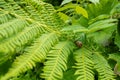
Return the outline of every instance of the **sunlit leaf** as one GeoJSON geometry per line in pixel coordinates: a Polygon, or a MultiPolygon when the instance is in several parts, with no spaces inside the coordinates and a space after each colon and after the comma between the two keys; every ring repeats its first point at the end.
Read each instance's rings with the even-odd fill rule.
{"type": "Polygon", "coordinates": [[[69,18],[70,17],[65,14],[61,12],[60,12],[57,14],[61,17],[62,21],[63,19],[65,23],[69,18]]]}
{"type": "Polygon", "coordinates": [[[83,8],[79,6],[76,6],[76,11],[78,14],[82,14],[84,17],[88,18],[88,14],[86,10],[83,8]]]}

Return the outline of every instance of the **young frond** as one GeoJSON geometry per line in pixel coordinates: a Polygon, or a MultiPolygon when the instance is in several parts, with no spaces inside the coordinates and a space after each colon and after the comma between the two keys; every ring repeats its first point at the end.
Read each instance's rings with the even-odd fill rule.
{"type": "Polygon", "coordinates": [[[26,72],[28,69],[31,69],[37,65],[34,63],[38,62],[42,62],[46,57],[46,55],[50,49],[58,40],[57,35],[54,33],[50,33],[48,34],[44,34],[39,38],[35,40],[33,45],[32,45],[26,49],[25,53],[24,53],[18,57],[17,58],[13,64],[11,69],[10,67],[9,73],[8,71],[7,74],[0,80],[6,80],[12,77],[14,77],[20,75],[20,73],[26,72]]]}
{"type": "Polygon", "coordinates": [[[77,65],[73,67],[77,69],[75,73],[75,75],[79,75],[78,76],[76,80],[94,80],[94,76],[93,67],[94,65],[91,59],[91,52],[88,50],[84,48],[80,48],[82,49],[75,51],[74,56],[74,58],[76,62],[75,65],[77,65]]]}
{"type": "Polygon", "coordinates": [[[63,76],[63,70],[64,72],[67,68],[67,63],[66,65],[68,57],[73,49],[72,45],[73,47],[73,44],[71,42],[67,41],[63,42],[58,43],[55,47],[52,48],[52,49],[48,54],[46,59],[48,60],[43,64],[45,65],[43,69],[44,73],[42,74],[41,75],[42,78],[45,78],[45,80],[57,80],[62,78],[63,76]]]}
{"type": "Polygon", "coordinates": [[[97,52],[98,53],[94,53],[93,56],[93,60],[95,65],[94,66],[94,67],[98,73],[98,79],[101,80],[115,80],[115,77],[113,72],[106,59],[101,55],[97,52]]]}

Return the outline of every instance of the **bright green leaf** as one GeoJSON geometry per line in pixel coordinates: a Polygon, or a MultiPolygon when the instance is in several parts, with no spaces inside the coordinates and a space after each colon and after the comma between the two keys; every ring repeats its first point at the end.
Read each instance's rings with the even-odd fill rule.
{"type": "Polygon", "coordinates": [[[76,6],[76,11],[78,14],[82,14],[84,17],[88,18],[88,14],[86,10],[83,8],[79,6],[76,6]]]}
{"type": "Polygon", "coordinates": [[[58,14],[65,23],[69,18],[70,17],[65,14],[61,12],[58,13],[58,14]]]}

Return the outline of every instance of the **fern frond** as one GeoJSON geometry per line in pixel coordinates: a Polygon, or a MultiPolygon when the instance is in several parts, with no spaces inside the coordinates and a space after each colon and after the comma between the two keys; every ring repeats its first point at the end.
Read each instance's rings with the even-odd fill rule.
{"type": "MultiPolygon", "coordinates": [[[[34,7],[34,11],[35,9],[38,14],[39,12],[39,16],[41,20],[42,21],[46,23],[44,24],[54,27],[59,27],[59,28],[64,25],[60,25],[64,23],[62,20],[61,21],[57,14],[54,8],[51,4],[48,4],[40,0],[26,0],[23,2],[26,2],[30,7],[34,7]],[[30,6],[31,5],[33,6],[30,6]]],[[[33,11],[33,10],[32,9],[32,11],[33,11]]],[[[28,12],[29,12],[29,11],[28,10],[28,12]]],[[[32,14],[32,13],[31,12],[31,14],[32,14]]]]}
{"type": "Polygon", "coordinates": [[[4,9],[5,10],[10,11],[11,9],[9,5],[7,4],[6,0],[0,0],[0,8],[4,9]]]}
{"type": "Polygon", "coordinates": [[[6,56],[11,55],[17,52],[19,50],[16,50],[22,47],[29,42],[39,35],[41,33],[45,32],[45,30],[42,24],[36,23],[34,23],[32,24],[28,27],[27,27],[21,32],[16,35],[9,38],[5,40],[0,43],[0,53],[5,55],[6,56]]]}
{"type": "Polygon", "coordinates": [[[12,20],[3,24],[0,25],[0,40],[6,38],[7,38],[14,34],[14,35],[23,29],[25,29],[23,28],[29,25],[29,23],[25,20],[19,19],[16,19],[12,20]]]}
{"type": "Polygon", "coordinates": [[[78,76],[76,80],[94,80],[94,76],[93,67],[94,66],[91,56],[91,52],[88,50],[84,48],[80,48],[82,49],[76,51],[74,54],[74,58],[76,62],[75,65],[77,65],[73,67],[77,69],[75,73],[75,75],[79,75],[78,76]]]}
{"type": "Polygon", "coordinates": [[[0,10],[0,24],[7,22],[12,19],[15,18],[8,13],[3,12],[5,11],[0,10]]]}
{"type": "Polygon", "coordinates": [[[42,62],[46,57],[46,53],[48,53],[48,52],[53,45],[58,41],[57,35],[55,33],[51,33],[49,34],[44,34],[39,38],[35,40],[33,45],[27,48],[24,54],[19,56],[18,58],[17,56],[17,58],[13,64],[11,69],[9,71],[1,80],[6,80],[10,78],[10,77],[14,77],[20,75],[20,73],[22,73],[28,70],[29,69],[31,69],[35,66],[37,65],[34,63],[38,62],[42,62]]]}
{"type": "Polygon", "coordinates": [[[64,72],[67,68],[67,63],[66,65],[68,57],[70,54],[73,48],[72,46],[74,45],[70,42],[68,41],[64,41],[66,42],[61,42],[56,45],[53,49],[54,50],[51,50],[47,56],[47,61],[43,64],[45,65],[43,69],[44,73],[40,76],[46,79],[44,80],[56,80],[61,79],[63,75],[63,70],[64,72]]]}
{"type": "Polygon", "coordinates": [[[94,53],[93,57],[94,65],[95,63],[94,67],[98,73],[98,79],[101,80],[115,80],[115,77],[113,72],[106,59],[101,55],[97,52],[95,53],[94,53]]]}
{"type": "Polygon", "coordinates": [[[24,10],[21,6],[19,6],[18,2],[20,1],[17,2],[13,0],[2,0],[1,3],[4,3],[2,7],[3,9],[8,11],[11,12],[15,13],[21,16],[28,17],[29,17],[29,14],[25,11],[24,10]]]}
{"type": "Polygon", "coordinates": [[[1,5],[4,10],[7,9],[9,9],[6,11],[14,13],[18,15],[23,16],[27,18],[31,18],[31,19],[39,21],[43,24],[45,24],[49,26],[55,27],[59,27],[59,28],[64,25],[60,25],[64,23],[63,22],[58,16],[54,8],[51,4],[48,4],[40,0],[23,0],[19,1],[9,0],[2,0],[1,3],[4,3],[3,7],[2,5],[1,5]],[[6,4],[8,5],[4,6],[6,4]]]}

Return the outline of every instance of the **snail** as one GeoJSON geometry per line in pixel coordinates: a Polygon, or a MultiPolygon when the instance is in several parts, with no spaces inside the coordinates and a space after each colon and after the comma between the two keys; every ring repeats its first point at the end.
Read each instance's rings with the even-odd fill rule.
{"type": "Polygon", "coordinates": [[[80,41],[75,41],[76,46],[80,48],[82,47],[82,42],[80,41]]]}

